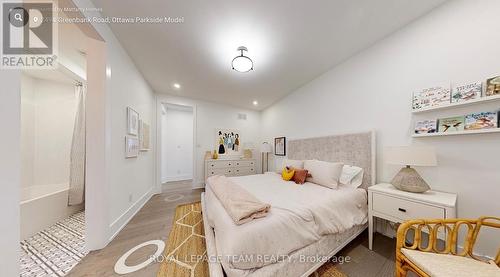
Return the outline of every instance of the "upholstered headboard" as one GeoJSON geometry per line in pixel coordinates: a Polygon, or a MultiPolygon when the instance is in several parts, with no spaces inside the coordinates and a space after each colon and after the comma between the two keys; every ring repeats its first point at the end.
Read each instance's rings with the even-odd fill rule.
{"type": "Polygon", "coordinates": [[[350,134],[337,135],[322,137],[291,140],[288,143],[288,158],[300,160],[314,159],[331,162],[342,162],[345,164],[354,165],[364,169],[364,174],[362,187],[366,189],[370,186],[375,184],[376,178],[376,156],[375,131],[350,134]]]}

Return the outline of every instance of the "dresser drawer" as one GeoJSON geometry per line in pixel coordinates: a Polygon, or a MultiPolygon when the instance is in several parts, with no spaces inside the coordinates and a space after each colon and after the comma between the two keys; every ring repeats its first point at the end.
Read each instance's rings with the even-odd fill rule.
{"type": "Polygon", "coordinates": [[[250,175],[255,174],[255,168],[251,167],[236,167],[238,168],[234,168],[235,172],[236,177],[237,176],[250,175]]]}
{"type": "Polygon", "coordinates": [[[372,200],[373,210],[402,220],[402,221],[412,219],[426,218],[430,219],[435,218],[445,218],[445,209],[412,201],[377,193],[372,193],[372,200]]]}
{"type": "Polygon", "coordinates": [[[234,165],[237,167],[254,167],[255,163],[254,161],[233,161],[234,165]]]}

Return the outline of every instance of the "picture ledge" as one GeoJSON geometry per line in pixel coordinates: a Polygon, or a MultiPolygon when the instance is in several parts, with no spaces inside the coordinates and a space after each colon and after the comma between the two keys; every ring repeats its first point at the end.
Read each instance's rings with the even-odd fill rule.
{"type": "Polygon", "coordinates": [[[471,130],[460,131],[456,132],[441,132],[433,133],[417,134],[413,134],[412,137],[417,138],[422,137],[426,137],[447,136],[462,135],[477,134],[498,133],[500,133],[500,128],[493,128],[489,129],[471,130]]]}

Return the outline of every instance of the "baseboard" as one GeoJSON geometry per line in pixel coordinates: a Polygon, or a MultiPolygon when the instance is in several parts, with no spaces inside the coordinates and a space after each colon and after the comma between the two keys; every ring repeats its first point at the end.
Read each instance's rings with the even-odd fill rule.
{"type": "Polygon", "coordinates": [[[142,196],[131,206],[119,217],[109,225],[110,232],[113,235],[108,239],[108,243],[112,241],[116,236],[126,225],[149,200],[153,196],[152,192],[153,188],[151,188],[142,196]]]}
{"type": "Polygon", "coordinates": [[[190,180],[194,178],[190,175],[181,175],[179,176],[167,176],[166,178],[162,179],[162,183],[170,182],[181,181],[190,180]]]}

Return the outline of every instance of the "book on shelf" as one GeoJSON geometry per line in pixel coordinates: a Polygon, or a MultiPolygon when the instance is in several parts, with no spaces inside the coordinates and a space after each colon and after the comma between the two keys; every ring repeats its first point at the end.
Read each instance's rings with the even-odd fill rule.
{"type": "Polygon", "coordinates": [[[435,133],[437,130],[437,120],[425,120],[421,121],[417,121],[415,125],[415,134],[420,134],[435,133]]]}
{"type": "Polygon", "coordinates": [[[480,98],[482,94],[482,82],[473,82],[475,83],[471,83],[455,86],[452,91],[451,102],[454,103],[463,102],[474,99],[480,98]]]}
{"type": "Polygon", "coordinates": [[[487,96],[500,95],[500,76],[498,76],[491,78],[487,79],[486,84],[485,96],[487,96]]]}
{"type": "Polygon", "coordinates": [[[446,133],[464,131],[465,120],[465,116],[459,116],[455,117],[452,117],[439,119],[438,122],[438,132],[442,133],[446,133]]]}
{"type": "Polygon", "coordinates": [[[451,91],[449,86],[434,86],[434,87],[423,89],[419,91],[413,92],[412,105],[413,110],[416,110],[424,108],[441,106],[442,105],[449,104],[451,99],[451,91]]]}
{"type": "Polygon", "coordinates": [[[498,112],[480,112],[476,113],[472,113],[465,116],[465,125],[464,129],[467,130],[476,130],[494,128],[498,128],[498,112]]]}

